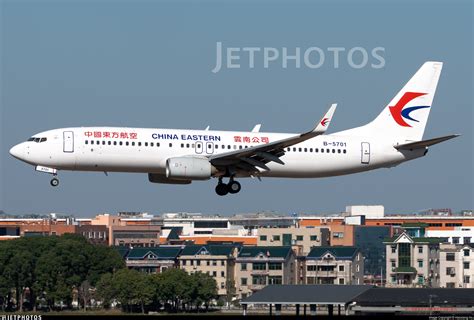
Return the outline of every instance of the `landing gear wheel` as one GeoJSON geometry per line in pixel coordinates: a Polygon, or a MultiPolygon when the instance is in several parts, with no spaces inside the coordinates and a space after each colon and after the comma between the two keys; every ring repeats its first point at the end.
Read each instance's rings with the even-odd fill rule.
{"type": "Polygon", "coordinates": [[[234,194],[238,193],[241,189],[241,184],[237,181],[230,181],[228,185],[227,185],[229,193],[234,194]]]}
{"type": "Polygon", "coordinates": [[[51,186],[56,187],[59,185],[59,180],[57,178],[53,178],[50,182],[51,186]]]}
{"type": "Polygon", "coordinates": [[[215,189],[216,193],[220,196],[224,196],[228,194],[229,190],[228,186],[226,184],[222,183],[218,183],[215,189]]]}

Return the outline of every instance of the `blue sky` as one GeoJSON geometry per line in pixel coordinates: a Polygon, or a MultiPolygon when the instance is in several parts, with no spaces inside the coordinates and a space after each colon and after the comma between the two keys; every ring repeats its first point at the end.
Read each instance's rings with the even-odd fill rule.
{"type": "Polygon", "coordinates": [[[384,204],[387,212],[411,212],[427,208],[449,207],[458,210],[473,207],[473,158],[472,3],[468,1],[317,1],[211,1],[199,3],[180,1],[1,1],[1,157],[0,209],[13,213],[37,213],[60,212],[89,217],[99,212],[144,211],[155,213],[174,211],[204,212],[226,214],[267,210],[285,213],[341,212],[349,204],[384,204]],[[257,123],[263,123],[262,131],[300,132],[309,129],[333,101],[339,104],[330,131],[334,132],[366,123],[375,117],[423,62],[429,60],[439,60],[445,63],[425,134],[426,138],[461,132],[462,137],[431,148],[427,157],[404,164],[396,168],[334,178],[299,180],[286,179],[242,180],[243,191],[236,196],[218,197],[214,192],[215,181],[196,182],[189,186],[150,185],[145,174],[114,174],[61,172],[61,187],[53,189],[49,185],[50,176],[34,172],[33,168],[10,157],[8,149],[37,132],[60,127],[97,125],[176,128],[204,128],[208,125],[215,129],[249,130],[257,123]],[[342,47],[384,48],[384,68],[350,68],[342,55],[340,68],[335,69],[330,55],[319,69],[295,68],[291,61],[285,70],[277,63],[266,69],[258,58],[254,68],[245,67],[214,73],[216,42],[222,42],[225,47],[273,47],[277,48],[342,47]]]}

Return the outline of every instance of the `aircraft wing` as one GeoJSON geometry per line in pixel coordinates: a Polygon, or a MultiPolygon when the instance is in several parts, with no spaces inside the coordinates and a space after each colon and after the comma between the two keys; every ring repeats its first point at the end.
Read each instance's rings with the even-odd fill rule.
{"type": "Polygon", "coordinates": [[[266,164],[271,161],[284,165],[284,162],[279,158],[285,154],[284,148],[297,144],[325,133],[334,114],[337,104],[332,104],[331,106],[324,116],[313,129],[307,132],[287,138],[279,140],[269,143],[219,154],[213,155],[209,157],[211,164],[218,168],[224,167],[229,168],[233,167],[238,171],[257,172],[270,170],[266,164]]]}

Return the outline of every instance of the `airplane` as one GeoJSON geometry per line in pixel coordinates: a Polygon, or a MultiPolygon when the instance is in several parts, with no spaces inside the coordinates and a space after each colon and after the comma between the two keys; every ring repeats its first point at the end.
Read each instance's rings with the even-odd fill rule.
{"type": "Polygon", "coordinates": [[[204,130],[191,130],[109,127],[79,127],[50,130],[36,134],[27,140],[12,147],[10,153],[13,157],[34,166],[35,170],[54,175],[50,183],[54,187],[59,185],[57,174],[61,170],[110,172],[148,173],[149,182],[165,184],[189,184],[193,181],[217,179],[216,193],[221,196],[239,193],[242,185],[235,179],[249,177],[260,179],[264,177],[295,178],[313,178],[337,176],[396,166],[404,162],[425,156],[430,146],[460,136],[456,134],[423,140],[423,135],[442,68],[442,62],[429,61],[424,63],[414,75],[374,120],[363,126],[325,135],[337,105],[333,104],[312,130],[298,134],[261,132],[259,123],[251,132],[214,131],[208,127],[204,130]]]}

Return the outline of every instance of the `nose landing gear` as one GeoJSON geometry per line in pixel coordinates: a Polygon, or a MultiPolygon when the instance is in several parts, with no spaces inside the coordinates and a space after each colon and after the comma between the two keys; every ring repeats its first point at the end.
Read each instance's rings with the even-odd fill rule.
{"type": "Polygon", "coordinates": [[[236,181],[231,177],[228,184],[223,183],[222,178],[221,176],[217,185],[215,189],[216,193],[220,196],[224,196],[228,194],[228,193],[233,194],[234,194],[238,193],[241,189],[241,184],[237,181],[236,181]]]}

